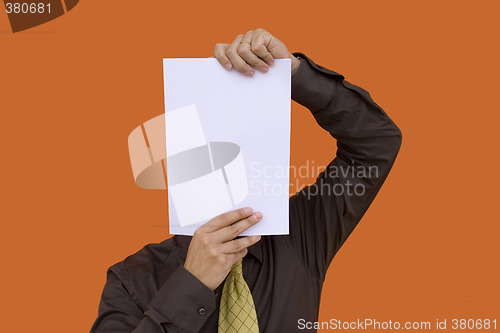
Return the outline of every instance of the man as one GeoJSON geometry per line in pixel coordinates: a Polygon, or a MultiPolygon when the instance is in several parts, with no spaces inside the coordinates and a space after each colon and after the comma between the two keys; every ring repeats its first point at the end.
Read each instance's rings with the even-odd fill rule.
{"type": "MultiPolygon", "coordinates": [[[[308,108],[313,114],[318,124],[336,138],[338,149],[335,158],[318,177],[316,183],[307,187],[290,198],[290,234],[285,236],[236,237],[262,219],[262,214],[247,207],[226,213],[211,220],[197,230],[193,237],[175,235],[159,244],[151,244],[109,269],[99,308],[99,314],[90,332],[218,332],[219,307],[224,283],[232,267],[243,258],[243,276],[251,292],[260,332],[298,332],[300,323],[317,321],[322,286],[330,262],[365,213],[391,169],[401,144],[401,132],[388,116],[371,98],[368,92],[344,80],[343,76],[317,65],[302,53],[291,54],[283,43],[262,28],[237,36],[231,44],[216,44],[213,54],[225,69],[233,68],[245,75],[252,76],[255,70],[266,72],[271,70],[275,59],[290,58],[292,62],[292,99],[308,108]]],[[[241,328],[238,332],[249,332],[241,328]]]]}

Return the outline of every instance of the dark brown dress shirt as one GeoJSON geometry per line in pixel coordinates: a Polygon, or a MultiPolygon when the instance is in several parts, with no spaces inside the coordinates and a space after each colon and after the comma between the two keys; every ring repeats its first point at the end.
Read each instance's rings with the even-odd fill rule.
{"type": "MultiPolygon", "coordinates": [[[[317,321],[322,287],[328,267],[337,252],[356,226],[373,200],[391,169],[401,144],[401,132],[389,117],[372,99],[367,91],[346,81],[343,76],[318,65],[301,53],[294,53],[303,60],[292,80],[292,99],[308,108],[320,126],[337,139],[336,157],[318,177],[316,182],[300,191],[290,198],[289,205],[290,235],[263,236],[260,242],[250,247],[243,261],[243,275],[254,297],[260,333],[316,331],[299,329],[299,320],[310,322],[317,321]]],[[[158,244],[149,244],[141,250],[109,268],[96,320],[90,332],[136,333],[171,332],[217,332],[218,310],[223,283],[213,292],[183,267],[191,237],[177,235],[158,244]]]]}

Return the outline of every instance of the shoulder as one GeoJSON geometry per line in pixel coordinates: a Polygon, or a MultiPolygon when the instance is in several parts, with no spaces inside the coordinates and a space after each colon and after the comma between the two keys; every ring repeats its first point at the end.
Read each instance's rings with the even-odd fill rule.
{"type": "Polygon", "coordinates": [[[152,297],[160,287],[180,265],[183,265],[191,237],[183,236],[174,236],[159,243],[151,243],[117,263],[108,268],[107,273],[107,280],[104,289],[107,294],[116,297],[127,295],[142,309],[145,310],[152,297]]]}
{"type": "Polygon", "coordinates": [[[112,271],[121,279],[132,279],[136,280],[145,275],[160,273],[171,265],[176,266],[184,262],[191,237],[183,236],[174,236],[159,243],[150,243],[135,253],[128,256],[123,260],[109,267],[108,271],[112,271]]]}

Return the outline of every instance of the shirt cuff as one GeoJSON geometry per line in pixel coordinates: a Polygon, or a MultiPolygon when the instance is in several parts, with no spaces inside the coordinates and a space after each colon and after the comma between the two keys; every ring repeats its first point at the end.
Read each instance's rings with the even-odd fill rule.
{"type": "Polygon", "coordinates": [[[292,78],[291,87],[291,96],[294,101],[306,107],[313,112],[315,112],[324,108],[331,102],[335,95],[335,78],[340,79],[345,79],[342,75],[327,69],[314,63],[314,62],[302,53],[296,52],[292,54],[296,57],[301,58],[301,63],[297,71],[292,78]]]}
{"type": "Polygon", "coordinates": [[[171,276],[158,291],[149,304],[149,308],[145,313],[149,318],[159,324],[169,323],[182,329],[189,332],[198,332],[216,308],[216,294],[209,288],[182,266],[180,266],[171,276]]]}

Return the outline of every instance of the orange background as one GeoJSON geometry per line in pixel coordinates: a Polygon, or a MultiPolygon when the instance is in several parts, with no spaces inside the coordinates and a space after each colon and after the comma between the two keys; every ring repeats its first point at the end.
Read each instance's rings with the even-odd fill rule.
{"type": "MultiPolygon", "coordinates": [[[[403,131],[403,146],[392,172],[376,200],[332,264],[323,291],[320,320],[370,318],[382,321],[432,321],[447,318],[499,319],[499,270],[498,165],[499,77],[498,16],[500,8],[499,1],[315,1],[285,2],[153,1],[82,1],[71,12],[42,26],[13,35],[4,12],[0,12],[0,107],[2,111],[1,147],[2,151],[2,239],[1,243],[2,327],[3,332],[88,332],[96,315],[107,268],[147,244],[168,238],[166,192],[141,190],[133,182],[126,139],[132,128],[163,112],[162,57],[210,57],[214,43],[231,41],[235,35],[262,26],[283,41],[291,51],[302,51],[320,64],[345,75],[347,80],[368,90],[403,131]]],[[[319,127],[306,109],[293,102],[292,119],[292,165],[299,166],[311,161],[323,166],[334,157],[335,142],[319,127]]]]}

